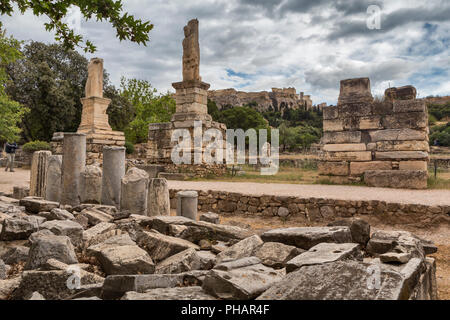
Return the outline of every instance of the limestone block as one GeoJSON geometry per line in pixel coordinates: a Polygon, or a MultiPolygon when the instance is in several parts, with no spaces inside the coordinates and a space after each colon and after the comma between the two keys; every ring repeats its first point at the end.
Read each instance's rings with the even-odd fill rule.
{"type": "Polygon", "coordinates": [[[428,166],[428,162],[426,161],[400,161],[399,164],[399,170],[410,170],[427,171],[428,166]]]}
{"type": "Polygon", "coordinates": [[[323,109],[323,119],[326,120],[330,120],[335,119],[337,118],[339,113],[338,112],[338,108],[335,106],[331,106],[323,109]]]}
{"type": "Polygon", "coordinates": [[[328,152],[324,153],[324,159],[327,161],[371,161],[372,159],[372,152],[368,151],[361,151],[359,152],[328,152]]]}
{"type": "Polygon", "coordinates": [[[372,114],[375,115],[383,115],[392,114],[393,112],[393,103],[389,101],[381,101],[383,102],[374,101],[371,106],[372,106],[372,114]]]}
{"type": "Polygon", "coordinates": [[[369,78],[356,78],[352,79],[348,79],[340,81],[340,93],[338,103],[338,107],[348,103],[356,103],[361,102],[366,104],[372,102],[373,98],[371,93],[370,82],[369,78]]]}
{"type": "Polygon", "coordinates": [[[420,151],[394,151],[392,152],[375,152],[375,159],[378,160],[393,160],[412,159],[428,159],[428,153],[420,151]]]}
{"type": "Polygon", "coordinates": [[[410,85],[406,86],[405,86],[397,88],[395,87],[386,89],[385,92],[385,98],[389,100],[412,100],[416,99],[417,93],[417,92],[416,88],[410,85]]]}
{"type": "Polygon", "coordinates": [[[197,220],[198,200],[198,193],[195,191],[181,191],[177,193],[177,216],[181,216],[186,217],[192,220],[197,220]]]}
{"type": "Polygon", "coordinates": [[[338,144],[357,143],[361,143],[361,131],[349,131],[347,132],[324,132],[323,141],[323,143],[328,144],[338,144]]]}
{"type": "Polygon", "coordinates": [[[168,184],[166,179],[162,178],[155,178],[150,180],[148,191],[148,216],[170,216],[170,202],[169,189],[168,184]]]}
{"type": "Polygon", "coordinates": [[[378,170],[376,171],[366,171],[365,173],[364,180],[367,185],[373,187],[388,187],[395,188],[418,189],[426,189],[427,187],[428,171],[398,170],[378,170]]]}
{"type": "Polygon", "coordinates": [[[410,141],[381,141],[376,143],[376,150],[379,151],[420,151],[429,152],[429,146],[428,141],[421,141],[414,140],[410,141]]]}
{"type": "Polygon", "coordinates": [[[376,129],[380,129],[382,128],[381,123],[381,117],[379,116],[374,116],[370,117],[364,117],[360,119],[359,124],[359,129],[362,130],[376,129]]]}
{"type": "Polygon", "coordinates": [[[409,129],[388,129],[384,130],[380,130],[369,132],[370,137],[372,142],[385,141],[391,141],[400,140],[404,141],[415,140],[428,140],[428,136],[425,131],[409,129]]]}
{"type": "Polygon", "coordinates": [[[358,176],[363,174],[367,171],[378,170],[392,170],[392,163],[389,161],[372,161],[368,162],[351,162],[350,165],[350,175],[353,175],[358,176]]]}
{"type": "Polygon", "coordinates": [[[414,112],[419,112],[426,113],[426,105],[425,101],[421,100],[395,100],[393,103],[393,110],[395,113],[414,112]]]}
{"type": "Polygon", "coordinates": [[[406,128],[417,129],[426,128],[428,125],[428,114],[421,112],[410,112],[408,113],[397,113],[393,115],[386,115],[382,120],[382,124],[384,128],[391,129],[402,129],[406,128]]]}
{"type": "Polygon", "coordinates": [[[318,171],[320,175],[330,175],[343,176],[347,176],[349,173],[349,166],[348,162],[342,161],[344,162],[324,162],[322,161],[318,163],[318,171]]]}
{"type": "Polygon", "coordinates": [[[323,151],[331,152],[335,152],[354,151],[366,151],[366,144],[362,143],[358,143],[360,144],[328,144],[323,146],[323,151]]]}
{"type": "Polygon", "coordinates": [[[353,117],[361,117],[370,116],[372,113],[372,109],[370,104],[368,103],[352,103],[350,104],[346,104],[340,105],[338,106],[339,114],[339,118],[344,118],[342,119],[353,117]]]}
{"type": "Polygon", "coordinates": [[[134,167],[130,169],[122,179],[121,184],[121,202],[120,209],[123,211],[128,211],[132,214],[143,215],[147,215],[147,200],[149,180],[148,174],[143,170],[134,167]]]}
{"type": "Polygon", "coordinates": [[[338,119],[334,120],[324,120],[323,123],[323,130],[327,132],[339,131],[343,131],[344,129],[344,125],[342,120],[338,119]]]}

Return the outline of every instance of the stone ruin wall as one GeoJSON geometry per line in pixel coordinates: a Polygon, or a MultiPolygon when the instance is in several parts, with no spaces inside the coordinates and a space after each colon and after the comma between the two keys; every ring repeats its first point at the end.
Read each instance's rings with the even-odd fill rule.
{"type": "Polygon", "coordinates": [[[304,108],[308,110],[312,108],[312,101],[309,95],[296,94],[296,88],[272,88],[271,92],[266,91],[256,92],[244,92],[233,89],[213,90],[208,90],[208,98],[216,103],[219,108],[220,109],[226,106],[240,106],[247,105],[251,103],[257,103],[257,109],[260,111],[267,111],[271,110],[276,111],[282,111],[286,109],[295,109],[304,108]]]}
{"type": "Polygon", "coordinates": [[[323,143],[323,151],[319,165],[319,174],[337,183],[364,181],[368,186],[422,189],[427,187],[429,153],[428,134],[428,114],[425,101],[416,99],[416,89],[411,86],[387,89],[384,101],[374,101],[370,89],[370,80],[367,78],[342,80],[338,106],[324,108],[323,117],[324,132],[323,143]]]}

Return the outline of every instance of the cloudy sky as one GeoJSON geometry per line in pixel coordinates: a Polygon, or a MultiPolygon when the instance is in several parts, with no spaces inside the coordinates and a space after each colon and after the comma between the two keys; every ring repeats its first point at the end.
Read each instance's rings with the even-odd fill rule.
{"type": "MultiPolygon", "coordinates": [[[[97,56],[105,59],[105,67],[116,85],[121,76],[140,78],[148,80],[160,91],[171,90],[171,83],[181,81],[181,67],[183,27],[192,17],[200,20],[201,77],[215,89],[234,88],[244,91],[269,90],[273,87],[293,87],[312,96],[314,104],[325,102],[335,105],[339,92],[339,80],[356,77],[370,77],[374,96],[382,94],[388,86],[415,85],[421,98],[430,95],[450,95],[450,1],[445,0],[218,0],[124,0],[124,9],[139,18],[150,21],[155,25],[150,34],[151,40],[147,47],[119,41],[115,38],[115,32],[109,24],[81,21],[81,33],[98,47],[97,56]],[[377,5],[381,10],[380,29],[368,29],[367,20],[372,16],[367,12],[369,5],[377,5]]],[[[9,33],[22,40],[33,40],[53,42],[53,36],[45,31],[42,23],[47,21],[45,17],[38,18],[29,13],[1,18],[9,33]]]]}

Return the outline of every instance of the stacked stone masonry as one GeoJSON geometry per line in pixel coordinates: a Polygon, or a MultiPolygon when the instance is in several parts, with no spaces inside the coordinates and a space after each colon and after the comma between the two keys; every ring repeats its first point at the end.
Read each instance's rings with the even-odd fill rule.
{"type": "Polygon", "coordinates": [[[324,135],[323,140],[323,151],[318,168],[321,175],[328,176],[330,180],[341,182],[351,182],[364,180],[369,186],[403,188],[423,189],[427,187],[427,167],[429,159],[428,129],[428,115],[425,101],[416,99],[416,89],[410,86],[387,89],[384,101],[374,101],[370,91],[370,82],[368,78],[341,80],[341,91],[338,105],[325,108],[323,112],[324,135]]]}
{"type": "MultiPolygon", "coordinates": [[[[287,196],[278,196],[264,195],[260,196],[235,193],[206,190],[199,191],[198,202],[198,211],[203,212],[214,212],[226,215],[245,215],[266,217],[279,216],[291,216],[304,217],[307,222],[321,222],[330,221],[362,215],[377,218],[385,223],[402,224],[413,224],[422,227],[428,225],[450,224],[450,206],[434,206],[415,204],[394,203],[376,200],[360,201],[340,200],[324,198],[302,198],[287,196]]],[[[173,209],[177,207],[176,193],[183,190],[170,189],[171,208],[173,209]]]]}

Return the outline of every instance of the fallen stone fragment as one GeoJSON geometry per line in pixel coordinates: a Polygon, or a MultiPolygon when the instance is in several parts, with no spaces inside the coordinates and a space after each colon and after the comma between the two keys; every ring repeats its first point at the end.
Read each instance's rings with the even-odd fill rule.
{"type": "Polygon", "coordinates": [[[24,206],[27,212],[31,213],[32,214],[37,214],[40,212],[50,212],[54,209],[59,207],[59,203],[58,202],[48,201],[38,197],[26,197],[20,200],[20,206],[24,206]]]}
{"type": "Polygon", "coordinates": [[[50,211],[52,212],[40,212],[39,215],[47,219],[47,221],[58,220],[73,220],[75,219],[74,215],[69,212],[66,210],[58,208],[55,208],[50,211]]]}
{"type": "Polygon", "coordinates": [[[320,243],[352,243],[350,228],[346,227],[300,227],[298,228],[287,228],[270,230],[261,235],[261,239],[265,242],[279,242],[288,245],[292,245],[302,249],[307,250],[320,243]]]}
{"type": "Polygon", "coordinates": [[[45,235],[37,237],[31,246],[27,263],[24,269],[29,270],[36,269],[45,264],[48,260],[52,258],[67,264],[74,264],[79,263],[75,254],[74,248],[70,240],[71,239],[66,236],[45,235]]]}
{"type": "Polygon", "coordinates": [[[146,250],[152,258],[157,262],[161,261],[173,255],[188,249],[200,250],[199,246],[185,240],[169,236],[164,235],[153,231],[150,232],[142,232],[138,233],[137,238],[137,244],[142,248],[146,250]]]}
{"type": "Polygon", "coordinates": [[[40,229],[45,229],[49,230],[54,234],[60,236],[68,236],[72,242],[73,246],[77,246],[81,245],[83,236],[83,227],[76,222],[68,220],[55,220],[51,221],[44,222],[40,227],[40,229]]]}
{"type": "Polygon", "coordinates": [[[371,230],[370,228],[370,224],[365,221],[361,219],[354,219],[350,220],[341,220],[330,223],[328,226],[345,226],[349,227],[353,241],[362,245],[365,246],[370,239],[370,234],[371,230]]]}
{"type": "Polygon", "coordinates": [[[83,232],[83,241],[85,242],[86,246],[92,245],[91,241],[96,237],[100,235],[110,231],[114,229],[116,226],[115,224],[106,222],[102,222],[87,230],[83,232]]]}
{"type": "Polygon", "coordinates": [[[386,263],[397,263],[404,264],[408,262],[410,260],[411,256],[409,253],[404,253],[390,252],[386,252],[388,253],[381,254],[380,257],[379,256],[381,262],[386,263]]]}
{"type": "MultiPolygon", "coordinates": [[[[22,275],[20,283],[16,290],[12,293],[11,298],[15,300],[21,300],[34,292],[39,292],[48,300],[64,300],[77,292],[75,279],[74,272],[65,270],[65,271],[34,271],[25,271],[22,275]]],[[[98,283],[102,278],[94,274],[85,272],[81,272],[80,283],[82,285],[98,283]]]]}
{"type": "Polygon", "coordinates": [[[330,243],[320,243],[312,248],[308,251],[301,254],[286,263],[286,272],[292,272],[304,266],[320,264],[332,262],[349,259],[359,260],[362,261],[363,257],[359,244],[351,243],[340,244],[330,243]]]}
{"type": "Polygon", "coordinates": [[[214,297],[207,294],[203,291],[201,287],[183,287],[181,288],[167,288],[155,289],[149,290],[144,293],[128,292],[123,296],[121,300],[215,300],[214,297]]]}
{"type": "Polygon", "coordinates": [[[436,252],[437,249],[431,242],[423,240],[417,237],[411,233],[406,231],[376,231],[372,236],[370,240],[367,245],[366,252],[374,256],[377,256],[393,250],[398,244],[406,248],[412,257],[416,257],[423,258],[424,255],[436,252]]]}
{"type": "Polygon", "coordinates": [[[411,293],[406,282],[407,276],[400,272],[394,271],[384,264],[368,263],[348,260],[328,263],[305,266],[297,271],[288,274],[284,279],[273,286],[256,299],[259,300],[399,300],[408,299],[411,293]],[[374,279],[374,273],[380,274],[380,287],[377,289],[377,283],[374,279]]]}
{"type": "Polygon", "coordinates": [[[95,256],[100,253],[104,250],[108,248],[112,248],[120,246],[133,246],[137,244],[131,239],[129,235],[125,233],[126,234],[123,234],[111,237],[100,243],[95,245],[93,245],[87,248],[86,252],[88,255],[92,255],[95,256]]]}
{"type": "Polygon", "coordinates": [[[201,267],[201,261],[195,249],[188,249],[172,256],[159,263],[156,267],[155,273],[160,274],[169,274],[180,273],[195,270],[199,270],[201,267]]]}
{"type": "Polygon", "coordinates": [[[235,269],[237,269],[251,266],[260,264],[261,262],[260,258],[254,257],[247,257],[236,260],[219,263],[213,268],[217,270],[229,271],[235,269]]]}
{"type": "Polygon", "coordinates": [[[103,269],[107,275],[124,274],[152,274],[155,270],[155,266],[151,258],[146,251],[135,245],[124,245],[126,246],[109,247],[102,250],[96,255],[103,269]]]}
{"type": "Polygon", "coordinates": [[[255,256],[261,259],[261,263],[267,266],[274,268],[281,268],[285,267],[287,262],[305,251],[294,246],[289,246],[281,243],[275,242],[266,242],[256,251],[255,256]]]}
{"type": "Polygon", "coordinates": [[[2,228],[0,235],[0,241],[24,240],[28,239],[29,236],[34,232],[38,230],[38,226],[26,220],[22,219],[11,218],[3,221],[2,228]]]}
{"type": "Polygon", "coordinates": [[[111,222],[115,219],[110,215],[100,210],[93,208],[89,208],[84,210],[79,214],[88,218],[89,224],[89,225],[94,226],[97,224],[104,222],[111,222]]]}
{"type": "Polygon", "coordinates": [[[283,279],[284,273],[265,266],[261,264],[250,266],[229,271],[225,271],[214,269],[206,276],[202,287],[205,292],[221,299],[230,300],[249,300],[258,296],[272,286],[283,279]]]}
{"type": "Polygon", "coordinates": [[[113,299],[117,299],[123,296],[126,292],[131,291],[142,293],[150,289],[163,288],[171,288],[192,285],[201,285],[204,278],[209,271],[193,271],[179,274],[162,274],[140,275],[110,275],[105,279],[100,297],[107,300],[113,299]]]}
{"type": "Polygon", "coordinates": [[[217,255],[217,263],[228,261],[230,261],[246,257],[254,256],[254,254],[264,243],[258,235],[254,235],[239,242],[223,251],[217,255]]]}
{"type": "Polygon", "coordinates": [[[7,300],[15,290],[19,287],[21,281],[21,277],[14,277],[16,278],[5,280],[0,280],[0,300],[7,300]]]}
{"type": "Polygon", "coordinates": [[[0,280],[3,280],[7,278],[7,266],[4,262],[4,261],[0,259],[0,280]]]}
{"type": "Polygon", "coordinates": [[[19,245],[10,249],[5,254],[1,256],[5,263],[9,265],[12,265],[25,262],[28,260],[29,250],[31,250],[27,247],[19,245]]]}
{"type": "Polygon", "coordinates": [[[34,292],[32,293],[25,298],[25,300],[45,300],[44,296],[43,296],[38,292],[34,292]]]}
{"type": "Polygon", "coordinates": [[[197,255],[200,259],[200,269],[203,270],[209,270],[213,268],[216,263],[216,255],[209,251],[197,251],[197,255]]]}
{"type": "Polygon", "coordinates": [[[212,223],[215,224],[219,224],[220,220],[220,218],[218,214],[210,212],[200,215],[199,221],[200,220],[201,221],[212,223]]]}

